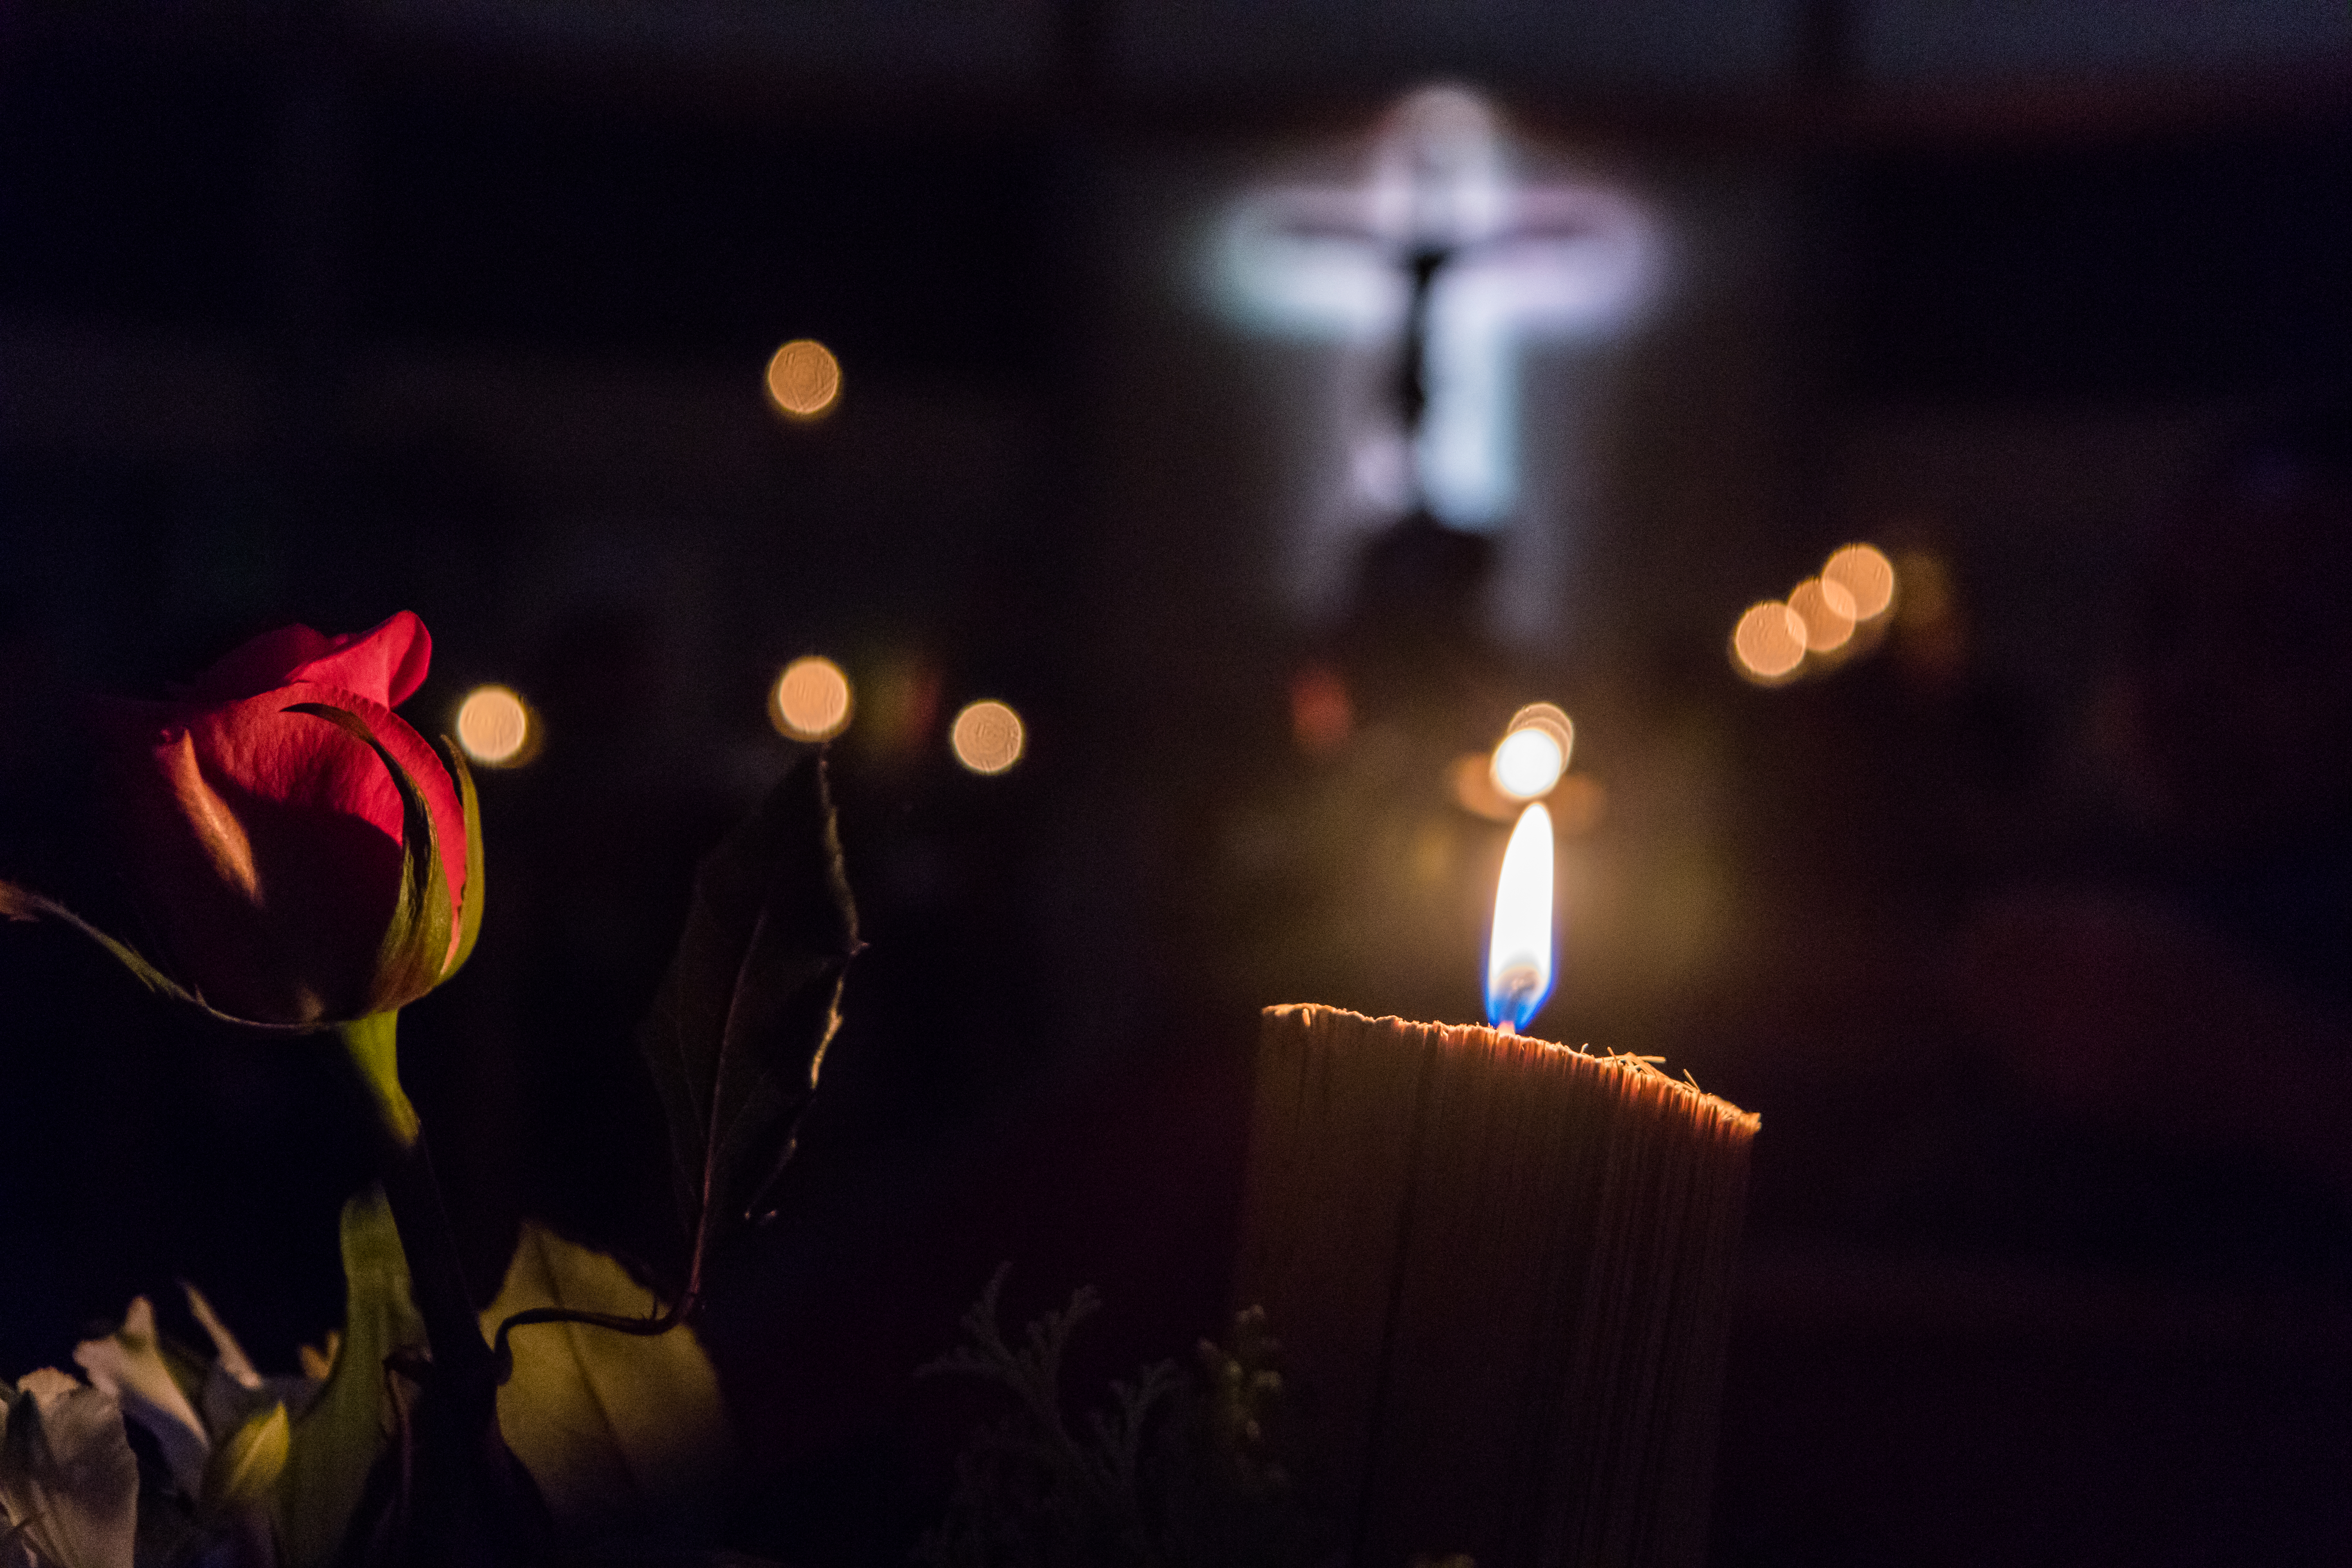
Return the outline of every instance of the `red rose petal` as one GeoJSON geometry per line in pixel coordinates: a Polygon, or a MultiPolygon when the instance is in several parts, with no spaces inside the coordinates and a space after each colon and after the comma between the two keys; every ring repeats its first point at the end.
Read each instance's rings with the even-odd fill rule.
{"type": "Polygon", "coordinates": [[[282,684],[292,670],[331,653],[337,642],[307,626],[299,625],[278,628],[247,642],[216,661],[192,682],[186,694],[191,700],[206,703],[235,700],[257,694],[282,684]]]}
{"type": "Polygon", "coordinates": [[[341,687],[386,707],[398,706],[420,686],[430,666],[431,638],[423,623],[413,612],[400,611],[367,633],[328,637],[302,625],[280,628],[250,640],[215,663],[192,684],[190,697],[204,702],[231,701],[301,681],[341,687]]]}
{"type": "Polygon", "coordinates": [[[430,814],[451,904],[453,953],[465,892],[467,844],[461,798],[442,758],[390,708],[418,687],[429,663],[430,637],[415,616],[404,612],[362,636],[328,638],[307,627],[287,627],[251,641],[206,671],[188,698],[167,704],[114,703],[100,717],[131,764],[120,776],[126,868],[181,974],[215,1008],[260,1021],[301,1023],[351,1016],[384,1001],[376,985],[375,963],[397,893],[404,816],[396,784],[377,752],[330,721],[287,710],[307,702],[352,712],[414,781],[430,814]]]}
{"type": "MultiPolygon", "coordinates": [[[[393,777],[373,750],[323,718],[285,710],[300,702],[337,707],[357,714],[418,784],[432,816],[455,921],[463,896],[466,838],[461,802],[445,763],[415,731],[383,706],[349,689],[301,681],[190,717],[184,731],[211,793],[233,813],[247,837],[259,888],[258,928],[211,885],[215,876],[195,877],[196,858],[174,845],[152,861],[185,885],[157,889],[175,952],[215,1005],[252,1016],[295,1020],[352,1010],[366,986],[396,894],[404,813],[393,777]]],[[[184,824],[166,824],[166,830],[189,837],[184,824]]],[[[159,762],[178,746],[158,747],[159,762]]]]}
{"type": "Polygon", "coordinates": [[[364,720],[377,739],[410,774],[426,800],[454,910],[461,907],[466,868],[464,807],[446,763],[420,734],[387,707],[357,691],[304,680],[214,713],[225,752],[234,732],[243,735],[251,762],[251,787],[267,798],[291,801],[365,819],[397,845],[402,839],[403,813],[397,788],[379,757],[348,735],[317,716],[283,711],[299,703],[314,703],[348,710],[364,720]],[[351,750],[337,748],[315,731],[322,731],[351,750]]]}

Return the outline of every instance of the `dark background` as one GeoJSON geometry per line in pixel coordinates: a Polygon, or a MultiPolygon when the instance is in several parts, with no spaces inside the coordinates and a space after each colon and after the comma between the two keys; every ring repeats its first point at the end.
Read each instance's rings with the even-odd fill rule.
{"type": "MultiPolygon", "coordinates": [[[[0,875],[89,885],[59,692],[153,692],[272,625],[355,630],[411,607],[435,633],[433,677],[405,711],[430,732],[477,680],[512,682],[546,721],[540,759],[483,781],[491,912],[475,966],[404,1019],[404,1054],[485,1297],[524,1214],[670,1268],[662,1148],[628,1036],[674,938],[693,861],[785,762],[763,688],[802,651],[839,658],[865,704],[832,759],[867,940],[782,1211],[704,1325],[748,1446],[734,1542],[806,1564],[897,1563],[937,1504],[961,1409],[912,1381],[1000,1259],[1024,1315],[1091,1281],[1109,1299],[1082,1377],[1180,1352],[1223,1314],[1254,1010],[1285,999],[1466,1019],[1501,829],[1449,805],[1441,771],[1530,699],[1562,702],[1608,812],[1563,847],[1564,981],[1539,1033],[1652,1052],[1763,1116],[1714,1523],[1721,1563],[2342,1562],[2352,1551],[2352,1024],[2347,531],[2352,531],[2352,22],[2340,5],[1675,5],[1645,8],[850,1],[0,7],[0,875]],[[1617,173],[1675,226],[1685,260],[1658,318],[1609,363],[1572,634],[1534,649],[1374,607],[1318,629],[1283,614],[1269,563],[1297,456],[1283,415],[1313,363],[1206,310],[1181,260],[1216,202],[1443,74],[1486,87],[1526,132],[1617,173]],[[1933,559],[1951,591],[1865,661],[1780,691],[1741,684],[1722,653],[1732,619],[1856,536],[1933,559]],[[760,395],[766,355],[801,335],[839,353],[846,392],[827,420],[786,426],[760,395]],[[1021,709],[1032,752],[1001,779],[961,773],[939,740],[949,712],[983,694],[1021,709]],[[1357,724],[1333,753],[1293,743],[1290,683],[1309,664],[1342,674],[1357,724]]],[[[87,1324],[193,1278],[271,1363],[336,1319],[332,1214],[365,1170],[357,1115],[326,1063],[163,1018],[60,933],[0,931],[0,1371],[60,1360],[87,1324]]]]}

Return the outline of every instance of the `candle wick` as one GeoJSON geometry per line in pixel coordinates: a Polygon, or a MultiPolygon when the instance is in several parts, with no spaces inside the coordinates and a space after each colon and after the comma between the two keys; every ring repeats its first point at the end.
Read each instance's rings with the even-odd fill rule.
{"type": "Polygon", "coordinates": [[[1516,1036],[1517,1030],[1514,1021],[1507,1017],[1496,1026],[1496,1031],[1499,1035],[1507,1037],[1516,1036]]]}

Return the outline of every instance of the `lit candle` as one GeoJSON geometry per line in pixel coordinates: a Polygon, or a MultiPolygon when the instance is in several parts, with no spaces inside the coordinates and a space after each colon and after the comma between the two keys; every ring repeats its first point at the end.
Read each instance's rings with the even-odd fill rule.
{"type": "Polygon", "coordinates": [[[1600,1057],[1522,1036],[1552,989],[1553,845],[1549,814],[1531,804],[1513,832],[1500,877],[1486,977],[1490,1027],[1409,1023],[1317,1005],[1273,1006],[1264,1016],[1236,1274],[1238,1304],[1265,1306],[1308,1435],[1314,1500],[1343,1528],[1349,1562],[1386,1565],[1464,1552],[1486,1568],[1522,1564],[1690,1565],[1702,1560],[1731,1277],[1756,1118],[1634,1058],[1600,1057]]]}
{"type": "Polygon", "coordinates": [[[1488,953],[1486,996],[1488,1022],[1504,1034],[1515,1033],[1530,1023],[1550,995],[1554,959],[1552,928],[1554,843],[1549,814],[1539,802],[1526,806],[1508,842],[1498,880],[1488,953]]]}

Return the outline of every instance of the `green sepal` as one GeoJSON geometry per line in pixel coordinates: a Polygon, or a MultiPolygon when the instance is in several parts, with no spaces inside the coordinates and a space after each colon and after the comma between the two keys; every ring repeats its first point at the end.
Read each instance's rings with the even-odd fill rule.
{"type": "Polygon", "coordinates": [[[219,1021],[247,1028],[284,1035],[311,1034],[334,1026],[327,1021],[300,1024],[285,1024],[248,1019],[215,1009],[192,990],[171,978],[130,944],[99,928],[58,901],[13,883],[0,880],[0,919],[30,922],[46,917],[59,921],[97,944],[118,962],[146,989],[166,999],[192,1008],[219,1021]]]}
{"type": "Polygon", "coordinates": [[[484,845],[477,789],[461,749],[446,735],[440,739],[460,795],[467,843],[466,881],[458,914],[458,933],[457,946],[441,977],[446,982],[467,963],[478,937],[483,919],[485,886],[484,845]]]}
{"type": "Polygon", "coordinates": [[[393,913],[383,938],[369,990],[361,1011],[362,1016],[392,1010],[427,993],[440,981],[448,960],[452,925],[451,903],[430,808],[415,780],[375,735],[364,719],[348,710],[320,703],[296,703],[282,711],[306,713],[328,721],[370,747],[390,772],[403,803],[403,867],[393,913]]]}

